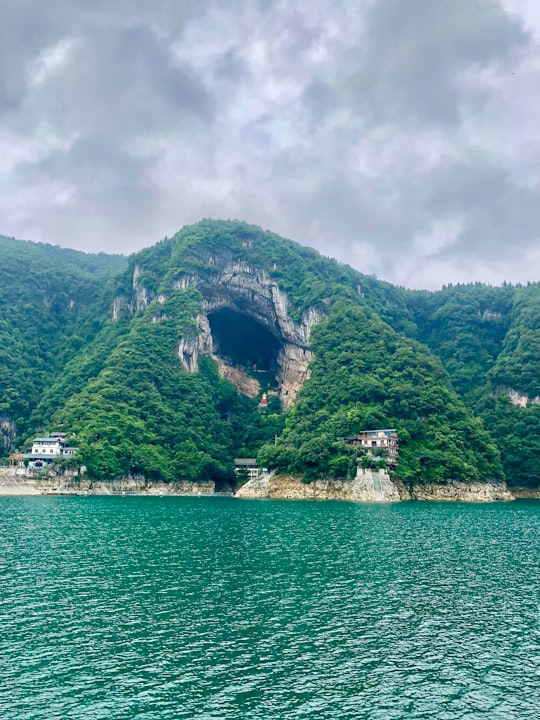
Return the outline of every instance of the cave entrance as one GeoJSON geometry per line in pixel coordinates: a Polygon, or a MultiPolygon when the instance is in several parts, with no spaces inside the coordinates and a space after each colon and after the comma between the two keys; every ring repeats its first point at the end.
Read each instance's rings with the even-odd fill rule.
{"type": "Polygon", "coordinates": [[[270,384],[274,385],[277,368],[277,356],[280,349],[280,343],[270,330],[253,318],[240,312],[227,308],[222,308],[209,314],[208,317],[214,345],[214,352],[234,366],[244,368],[249,374],[256,373],[261,381],[261,374],[267,376],[263,379],[270,384]]]}

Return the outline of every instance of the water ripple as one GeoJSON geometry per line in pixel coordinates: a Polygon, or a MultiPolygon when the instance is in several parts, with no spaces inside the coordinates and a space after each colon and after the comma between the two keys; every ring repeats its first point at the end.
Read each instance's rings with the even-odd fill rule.
{"type": "Polygon", "coordinates": [[[540,715],[540,503],[526,502],[485,506],[412,503],[387,507],[336,503],[235,501],[228,499],[154,498],[9,498],[0,498],[0,717],[4,720],[38,720],[56,718],[80,720],[196,718],[200,720],[327,719],[537,720],[540,715]]]}

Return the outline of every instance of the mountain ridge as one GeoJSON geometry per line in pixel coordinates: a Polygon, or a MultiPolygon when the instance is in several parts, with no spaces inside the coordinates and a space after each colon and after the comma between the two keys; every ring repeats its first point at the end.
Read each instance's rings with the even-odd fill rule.
{"type": "MultiPolygon", "coordinates": [[[[514,439],[520,428],[540,423],[539,409],[532,394],[525,407],[513,406],[511,392],[536,393],[535,377],[538,285],[492,287],[479,284],[447,287],[435,292],[406,290],[373,278],[300,245],[242,222],[204,220],[124,260],[125,269],[112,266],[87,295],[86,311],[95,310],[92,328],[78,347],[72,343],[19,421],[11,414],[2,389],[3,414],[22,427],[22,438],[43,425],[68,427],[78,435],[81,459],[96,477],[138,474],[162,480],[212,478],[222,487],[234,485],[233,456],[256,453],[266,466],[303,475],[306,481],[322,476],[347,478],[355,471],[355,453],[342,438],[370,427],[399,427],[401,449],[397,477],[406,484],[489,479],[536,487],[540,483],[534,432],[525,433],[527,450],[520,452],[514,439]],[[268,395],[268,406],[261,410],[259,405],[263,392],[268,395]],[[242,382],[251,388],[251,397],[238,390],[242,382]]],[[[84,324],[82,317],[70,321],[68,336],[84,324]]],[[[80,279],[70,275],[69,286],[80,279]]]]}

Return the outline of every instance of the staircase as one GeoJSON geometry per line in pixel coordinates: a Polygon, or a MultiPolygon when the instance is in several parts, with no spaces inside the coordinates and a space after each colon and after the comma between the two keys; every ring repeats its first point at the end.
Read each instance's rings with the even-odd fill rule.
{"type": "Polygon", "coordinates": [[[15,468],[4,468],[0,468],[0,495],[34,495],[39,494],[34,482],[30,481],[25,477],[16,474],[15,468]]]}
{"type": "Polygon", "coordinates": [[[386,500],[385,495],[383,488],[383,484],[381,474],[373,472],[372,474],[371,481],[373,497],[373,501],[378,502],[383,502],[386,500]]]}
{"type": "Polygon", "coordinates": [[[15,474],[15,472],[6,468],[0,468],[0,487],[15,487],[20,483],[15,474]]]}

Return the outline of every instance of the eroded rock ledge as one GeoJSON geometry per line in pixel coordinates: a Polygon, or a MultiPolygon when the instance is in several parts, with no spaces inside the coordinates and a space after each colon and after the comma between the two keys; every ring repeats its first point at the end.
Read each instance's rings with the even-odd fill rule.
{"type": "Polygon", "coordinates": [[[44,477],[38,472],[23,472],[19,470],[3,468],[0,472],[0,495],[147,495],[151,496],[172,495],[201,496],[211,496],[215,494],[215,484],[212,480],[198,482],[178,480],[174,482],[167,483],[147,480],[143,477],[128,477],[99,481],[84,477],[80,478],[75,473],[68,471],[62,475],[44,477]]]}
{"type": "Polygon", "coordinates": [[[500,482],[470,483],[452,481],[444,484],[427,484],[414,486],[407,494],[405,499],[420,500],[446,501],[477,502],[510,501],[515,499],[514,495],[509,491],[505,483],[500,482]]]}
{"type": "Polygon", "coordinates": [[[356,478],[350,481],[329,479],[319,479],[310,483],[304,483],[300,477],[291,475],[283,476],[272,474],[266,474],[251,480],[238,490],[235,496],[241,498],[309,499],[330,500],[347,500],[359,502],[395,502],[401,499],[398,489],[386,472],[359,469],[356,478]]]}
{"type": "Polygon", "coordinates": [[[359,470],[356,477],[353,481],[344,481],[325,479],[316,480],[312,483],[304,483],[299,476],[281,476],[270,474],[251,480],[238,490],[235,496],[241,498],[348,500],[359,502],[396,502],[402,500],[480,502],[508,501],[516,499],[514,495],[509,491],[505,483],[474,483],[452,482],[443,485],[429,484],[416,486],[409,491],[399,484],[392,481],[385,471],[359,470]]]}
{"type": "MultiPolygon", "coordinates": [[[[469,483],[453,482],[443,485],[431,484],[414,487],[409,493],[401,484],[392,481],[385,471],[360,470],[353,481],[321,479],[305,484],[299,476],[266,474],[250,481],[237,491],[235,498],[339,500],[361,502],[396,502],[402,500],[479,502],[507,501],[517,499],[540,499],[540,489],[514,488],[510,491],[504,483],[469,483]]],[[[104,481],[93,481],[87,478],[80,478],[69,472],[62,476],[42,477],[36,473],[4,468],[0,470],[0,495],[64,495],[77,494],[100,495],[167,495],[212,496],[216,494],[215,485],[212,481],[193,482],[180,480],[169,483],[149,481],[141,477],[120,478],[104,481]]]]}

